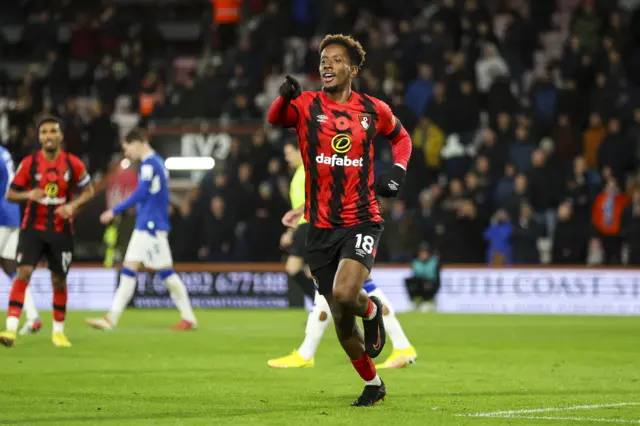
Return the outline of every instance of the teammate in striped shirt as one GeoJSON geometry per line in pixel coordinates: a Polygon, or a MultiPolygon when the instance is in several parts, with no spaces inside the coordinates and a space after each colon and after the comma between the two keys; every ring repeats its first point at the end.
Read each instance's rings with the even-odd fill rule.
{"type": "Polygon", "coordinates": [[[62,120],[56,117],[44,117],[37,125],[42,149],[24,159],[16,172],[6,196],[7,200],[18,203],[26,202],[17,249],[16,260],[18,265],[16,278],[13,282],[7,313],[6,330],[0,334],[0,344],[10,347],[14,345],[16,338],[16,331],[32,273],[42,258],[46,258],[51,275],[53,291],[53,323],[52,343],[58,347],[71,347],[70,343],[64,332],[67,300],[67,285],[66,278],[72,263],[74,247],[73,236],[73,218],[82,207],[92,198],[94,191],[90,176],[81,160],[74,155],[63,151],[61,147],[64,137],[62,120]],[[80,196],[74,197],[77,189],[81,190],[80,196]]]}
{"type": "MultiPolygon", "coordinates": [[[[267,361],[271,368],[302,368],[313,367],[315,363],[314,355],[325,331],[332,318],[330,309],[326,299],[313,289],[313,284],[309,283],[311,290],[314,294],[314,308],[309,314],[307,321],[304,340],[301,346],[289,355],[267,361]]],[[[400,368],[416,362],[417,354],[405,334],[386,295],[375,284],[370,275],[365,282],[363,288],[370,296],[378,297],[383,304],[384,324],[393,345],[393,352],[385,362],[376,367],[381,369],[390,368],[400,368]]],[[[286,143],[285,148],[285,157],[290,167],[296,170],[290,184],[290,195],[292,208],[301,214],[304,207],[305,188],[304,169],[299,148],[296,143],[286,143]]],[[[286,268],[290,276],[294,272],[304,273],[304,255],[306,230],[308,223],[302,216],[299,221],[291,226],[284,235],[294,235],[286,240],[284,246],[289,246],[290,253],[296,253],[288,258],[286,268]]]]}
{"type": "Polygon", "coordinates": [[[320,44],[320,63],[319,72],[323,87],[319,92],[303,91],[296,79],[288,75],[280,90],[280,95],[273,103],[268,112],[268,120],[271,124],[296,130],[306,173],[306,198],[304,214],[310,224],[307,236],[307,260],[320,294],[326,297],[333,315],[339,340],[357,372],[365,382],[365,389],[352,406],[371,406],[385,398],[386,390],[372,360],[382,352],[386,338],[381,300],[363,291],[363,285],[373,265],[383,225],[376,194],[385,197],[396,197],[405,178],[412,143],[408,134],[387,104],[375,98],[352,91],[352,81],[364,64],[365,54],[361,44],[347,35],[327,35],[320,44]],[[373,166],[374,152],[374,138],[378,135],[385,137],[391,142],[395,165],[375,183],[373,166]],[[356,316],[363,319],[364,337],[356,322],[356,316]]]}

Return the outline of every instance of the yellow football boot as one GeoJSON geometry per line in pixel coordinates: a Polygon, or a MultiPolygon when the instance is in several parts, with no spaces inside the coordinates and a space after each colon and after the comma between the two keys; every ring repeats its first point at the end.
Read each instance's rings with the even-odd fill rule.
{"type": "Polygon", "coordinates": [[[314,358],[307,360],[301,357],[297,350],[294,350],[291,354],[286,356],[270,360],[267,362],[269,367],[274,368],[314,368],[314,358]]]}
{"type": "Polygon", "coordinates": [[[1,344],[7,347],[11,347],[15,344],[16,338],[16,332],[14,331],[2,331],[4,332],[0,332],[0,344],[1,344]]]}
{"type": "Polygon", "coordinates": [[[72,346],[70,342],[64,333],[54,333],[52,336],[52,341],[55,346],[60,347],[70,347],[72,346]]]}
{"type": "Polygon", "coordinates": [[[416,363],[417,354],[414,348],[411,346],[408,348],[400,350],[394,349],[391,355],[381,364],[376,366],[377,369],[400,368],[406,367],[407,365],[416,363]]]}

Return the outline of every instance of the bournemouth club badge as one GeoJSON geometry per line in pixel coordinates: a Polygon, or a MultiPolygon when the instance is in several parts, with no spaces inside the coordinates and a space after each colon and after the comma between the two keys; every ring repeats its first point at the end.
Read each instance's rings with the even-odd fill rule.
{"type": "Polygon", "coordinates": [[[371,118],[370,114],[358,114],[358,118],[360,123],[362,127],[366,130],[370,127],[371,122],[371,118]]]}

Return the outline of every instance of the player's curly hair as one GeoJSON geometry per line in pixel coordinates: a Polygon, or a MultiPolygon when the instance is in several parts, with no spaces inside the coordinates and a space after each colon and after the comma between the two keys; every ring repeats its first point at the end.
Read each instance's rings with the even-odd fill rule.
{"type": "Polygon", "coordinates": [[[359,42],[350,36],[342,34],[331,34],[324,37],[320,44],[319,48],[320,52],[330,45],[337,44],[346,48],[353,65],[357,66],[358,68],[362,68],[364,64],[366,53],[360,42],[359,42]]]}

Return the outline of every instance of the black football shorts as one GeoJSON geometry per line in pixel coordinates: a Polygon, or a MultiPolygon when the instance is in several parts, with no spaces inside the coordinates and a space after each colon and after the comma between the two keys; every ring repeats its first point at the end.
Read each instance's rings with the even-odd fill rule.
{"type": "Polygon", "coordinates": [[[288,250],[288,253],[292,256],[300,257],[304,259],[306,258],[306,237],[309,226],[309,223],[303,223],[298,225],[294,232],[293,237],[293,241],[291,245],[288,250]]]}
{"type": "Polygon", "coordinates": [[[58,233],[50,231],[44,231],[32,229],[21,229],[19,237],[16,256],[17,266],[30,266],[35,267],[44,256],[47,261],[49,270],[53,273],[62,277],[66,277],[72,262],[74,248],[73,237],[70,233],[58,233]]]}
{"type": "Polygon", "coordinates": [[[306,258],[312,273],[315,284],[320,294],[324,295],[332,293],[334,278],[340,261],[345,258],[355,260],[361,263],[370,271],[373,267],[378,246],[384,227],[383,223],[375,222],[368,222],[351,227],[327,229],[314,227],[310,225],[307,234],[307,254],[306,258]]]}

